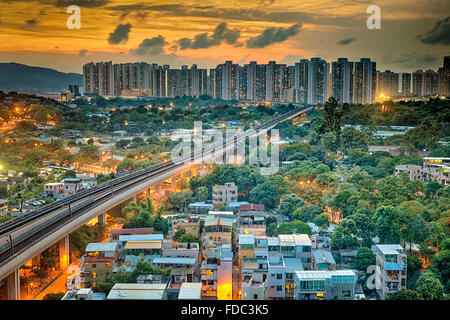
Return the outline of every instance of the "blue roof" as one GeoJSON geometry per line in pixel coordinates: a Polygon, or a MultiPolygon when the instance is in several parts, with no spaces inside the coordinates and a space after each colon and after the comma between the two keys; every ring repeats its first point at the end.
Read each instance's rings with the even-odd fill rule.
{"type": "Polygon", "coordinates": [[[288,257],[284,257],[285,271],[287,273],[293,273],[296,271],[300,271],[304,270],[303,267],[303,265],[300,258],[288,257]]]}
{"type": "Polygon", "coordinates": [[[170,257],[156,257],[158,258],[154,258],[152,262],[154,264],[179,264],[194,265],[196,261],[196,259],[194,258],[190,258],[170,257]]]}
{"type": "Polygon", "coordinates": [[[119,241],[145,241],[160,240],[164,240],[164,238],[163,234],[141,234],[139,235],[120,235],[119,237],[119,241]]]}
{"type": "Polygon", "coordinates": [[[313,254],[315,263],[323,263],[336,264],[336,263],[331,253],[331,252],[324,250],[316,250],[312,252],[313,254]]]}

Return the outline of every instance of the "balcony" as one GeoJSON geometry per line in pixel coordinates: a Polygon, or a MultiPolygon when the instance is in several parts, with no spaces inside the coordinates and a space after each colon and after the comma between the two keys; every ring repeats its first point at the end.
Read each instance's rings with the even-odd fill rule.
{"type": "Polygon", "coordinates": [[[403,263],[385,262],[384,263],[384,269],[390,271],[392,270],[399,271],[403,270],[404,266],[404,264],[403,263]]]}

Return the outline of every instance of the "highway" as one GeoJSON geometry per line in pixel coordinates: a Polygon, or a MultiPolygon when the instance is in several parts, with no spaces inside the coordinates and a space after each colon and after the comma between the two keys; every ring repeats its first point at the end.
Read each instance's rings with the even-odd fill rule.
{"type": "MultiPolygon", "coordinates": [[[[0,225],[0,269],[25,251],[73,221],[81,221],[79,218],[98,208],[113,198],[137,188],[150,180],[168,173],[178,168],[186,167],[188,162],[192,164],[201,161],[203,154],[215,149],[219,145],[213,144],[203,149],[202,153],[194,156],[193,152],[185,157],[183,163],[175,163],[170,161],[139,170],[114,179],[93,188],[82,191],[73,196],[54,202],[28,214],[11,220],[0,225]]],[[[310,110],[312,108],[297,108],[289,112],[281,115],[252,129],[256,130],[267,130],[287,119],[291,119],[310,110]]],[[[237,135],[234,141],[223,144],[223,151],[235,146],[235,140],[249,137],[248,133],[244,132],[237,135]]],[[[1,272],[0,281],[5,273],[1,272]]]]}

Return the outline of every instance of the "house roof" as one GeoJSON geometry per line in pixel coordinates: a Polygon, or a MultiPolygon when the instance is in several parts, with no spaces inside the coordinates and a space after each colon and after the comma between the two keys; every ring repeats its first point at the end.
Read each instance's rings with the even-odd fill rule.
{"type": "Polygon", "coordinates": [[[89,243],[86,248],[85,251],[86,252],[90,252],[109,251],[115,251],[117,247],[117,243],[112,242],[110,243],[89,243]]]}
{"type": "Polygon", "coordinates": [[[133,234],[129,235],[120,235],[119,237],[119,241],[123,242],[132,241],[145,241],[160,240],[160,241],[164,240],[164,238],[163,234],[133,234]]]}
{"type": "Polygon", "coordinates": [[[111,235],[124,235],[143,234],[152,234],[154,230],[153,228],[129,228],[127,229],[111,229],[110,232],[111,235]]]}
{"type": "Polygon", "coordinates": [[[324,250],[316,250],[312,252],[313,254],[315,263],[323,263],[336,264],[331,252],[324,250]]]}
{"type": "Polygon", "coordinates": [[[162,247],[162,242],[159,240],[153,240],[151,241],[127,241],[126,246],[125,244],[125,249],[161,249],[162,247]]]}
{"type": "Polygon", "coordinates": [[[178,300],[200,300],[201,298],[201,293],[202,283],[193,283],[184,282],[181,286],[178,297],[178,300]]]}

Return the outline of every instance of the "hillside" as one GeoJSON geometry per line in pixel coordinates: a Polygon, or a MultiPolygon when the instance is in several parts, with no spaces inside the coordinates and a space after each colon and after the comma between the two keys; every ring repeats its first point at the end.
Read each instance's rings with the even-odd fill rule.
{"type": "Polygon", "coordinates": [[[82,85],[82,74],[66,73],[47,68],[37,67],[14,63],[0,63],[0,90],[7,92],[9,91],[28,92],[58,92],[68,88],[68,84],[75,84],[82,85]]]}

